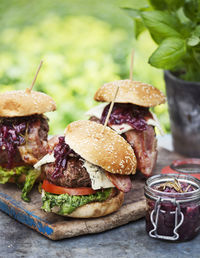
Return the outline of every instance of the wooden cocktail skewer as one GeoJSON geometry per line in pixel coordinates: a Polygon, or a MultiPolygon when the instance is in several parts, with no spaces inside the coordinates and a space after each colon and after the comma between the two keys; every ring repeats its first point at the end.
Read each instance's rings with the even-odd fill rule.
{"type": "Polygon", "coordinates": [[[43,60],[41,60],[38,68],[33,80],[31,85],[30,88],[28,88],[27,87],[26,92],[30,93],[34,85],[37,78],[39,72],[43,63],[43,60]]]}
{"type": "MultiPolygon", "coordinates": [[[[107,116],[105,121],[104,126],[102,130],[102,134],[104,131],[105,127],[106,127],[111,113],[114,105],[114,103],[116,99],[118,93],[119,87],[119,85],[117,85],[113,100],[112,100],[107,116]]],[[[131,54],[131,58],[130,71],[130,80],[134,79],[133,78],[133,67],[134,53],[134,49],[133,49],[131,54]]]]}
{"type": "Polygon", "coordinates": [[[129,77],[132,82],[133,78],[133,68],[134,54],[134,48],[131,53],[131,60],[130,69],[130,73],[129,77]]]}
{"type": "Polygon", "coordinates": [[[119,87],[119,85],[117,85],[113,100],[112,100],[108,113],[105,121],[104,126],[101,133],[103,133],[105,128],[106,127],[111,113],[114,105],[114,103],[116,99],[118,93],[119,87]]]}

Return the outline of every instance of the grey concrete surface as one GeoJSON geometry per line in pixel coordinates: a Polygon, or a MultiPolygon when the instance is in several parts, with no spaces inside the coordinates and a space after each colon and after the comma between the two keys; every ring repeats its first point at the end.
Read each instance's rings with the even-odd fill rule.
{"type": "Polygon", "coordinates": [[[50,257],[71,257],[69,258],[78,257],[93,257],[97,258],[104,257],[128,257],[143,258],[147,257],[149,258],[153,257],[158,258],[185,258],[196,258],[200,257],[200,234],[193,241],[182,243],[170,243],[152,239],[145,233],[145,223],[144,219],[123,226],[103,233],[78,237],[70,239],[67,239],[55,242],[44,237],[38,233],[19,223],[0,211],[0,257],[50,257]]]}

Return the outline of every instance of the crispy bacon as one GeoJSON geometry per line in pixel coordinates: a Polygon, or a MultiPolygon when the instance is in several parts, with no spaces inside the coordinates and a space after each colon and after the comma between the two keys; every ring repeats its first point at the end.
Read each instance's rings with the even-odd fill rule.
{"type": "Polygon", "coordinates": [[[48,140],[49,153],[51,153],[54,148],[59,142],[59,135],[56,135],[52,137],[48,140]]]}
{"type": "Polygon", "coordinates": [[[48,149],[48,144],[47,140],[49,127],[48,126],[48,120],[44,117],[40,115],[35,115],[31,116],[24,117],[6,118],[1,118],[1,128],[4,127],[4,131],[8,133],[3,138],[1,134],[1,140],[0,161],[0,165],[6,168],[12,168],[16,166],[20,166],[28,164],[33,165],[47,153],[48,149]],[[9,148],[5,148],[6,142],[9,148]],[[17,141],[20,139],[19,143],[17,141]]]}
{"type": "MultiPolygon", "coordinates": [[[[154,129],[154,127],[150,125],[147,125],[147,129],[143,131],[131,130],[124,133],[120,135],[125,138],[132,147],[136,155],[137,161],[137,169],[143,173],[144,175],[148,177],[152,175],[152,172],[155,166],[157,157],[157,141],[154,129]]],[[[100,120],[94,116],[93,116],[89,118],[92,121],[96,121],[94,122],[100,123],[100,120]]]]}
{"type": "Polygon", "coordinates": [[[48,123],[46,119],[40,120],[42,119],[38,119],[38,120],[31,124],[28,134],[26,136],[26,143],[23,145],[18,147],[18,149],[20,153],[22,159],[25,163],[33,165],[34,164],[39,160],[46,154],[47,154],[48,148],[47,138],[48,132],[49,126],[48,128],[48,123]]]}
{"type": "Polygon", "coordinates": [[[107,177],[113,184],[117,189],[123,192],[129,192],[131,190],[132,186],[132,185],[131,181],[130,176],[126,175],[113,174],[106,171],[105,172],[105,173],[107,177]]]}
{"type": "Polygon", "coordinates": [[[131,130],[125,133],[124,134],[124,135],[126,139],[132,147],[133,148],[136,155],[137,161],[137,169],[141,171],[144,175],[148,177],[151,176],[153,170],[156,162],[157,156],[157,140],[155,136],[155,132],[153,127],[149,125],[148,124],[147,130],[140,132],[135,130],[131,130]]]}

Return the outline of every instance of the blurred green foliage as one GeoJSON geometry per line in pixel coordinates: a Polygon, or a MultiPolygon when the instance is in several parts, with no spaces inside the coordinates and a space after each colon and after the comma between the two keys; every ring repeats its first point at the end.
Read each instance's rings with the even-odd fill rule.
{"type": "MultiPolygon", "coordinates": [[[[133,78],[150,83],[164,91],[164,85],[162,71],[154,68],[147,64],[148,56],[156,47],[147,32],[141,34],[139,40],[135,41],[133,35],[133,24],[131,19],[121,10],[115,5],[114,1],[74,1],[64,1],[58,0],[54,2],[49,0],[38,1],[10,0],[0,0],[0,31],[1,35],[0,40],[0,91],[4,91],[16,89],[24,89],[30,86],[40,60],[44,59],[44,64],[41,70],[33,90],[38,90],[46,93],[53,97],[57,104],[57,112],[49,113],[51,134],[62,133],[67,124],[75,120],[85,118],[84,113],[94,105],[93,96],[95,92],[103,83],[118,79],[125,79],[129,77],[130,52],[133,47],[135,51],[133,78]]],[[[162,105],[153,109],[159,117],[166,132],[169,132],[169,121],[166,105],[162,105]]]]}

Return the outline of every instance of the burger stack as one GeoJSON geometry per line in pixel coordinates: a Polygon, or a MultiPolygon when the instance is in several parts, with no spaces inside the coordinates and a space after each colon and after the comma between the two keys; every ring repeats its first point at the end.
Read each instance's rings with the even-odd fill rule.
{"type": "Polygon", "coordinates": [[[132,185],[129,175],[135,173],[136,169],[136,161],[134,153],[130,145],[120,136],[114,131],[108,127],[104,129],[103,125],[90,121],[83,120],[74,122],[68,125],[64,132],[64,136],[58,138],[58,140],[47,155],[39,162],[34,166],[37,168],[41,166],[47,177],[42,186],[43,190],[42,197],[43,204],[42,208],[48,212],[54,212],[61,215],[79,218],[87,218],[104,216],[119,209],[123,202],[124,197],[124,193],[130,190],[132,185]]]}
{"type": "Polygon", "coordinates": [[[29,200],[27,195],[36,180],[41,180],[42,178],[41,172],[33,169],[33,165],[39,161],[48,151],[48,130],[49,132],[48,119],[44,115],[44,113],[56,110],[56,104],[51,97],[43,93],[32,91],[22,91],[11,91],[0,94],[0,183],[4,184],[8,182],[12,182],[22,186],[22,197],[25,201],[29,200]]]}
{"type": "Polygon", "coordinates": [[[107,125],[114,130],[124,138],[130,144],[134,151],[137,159],[137,169],[148,177],[151,175],[155,166],[157,157],[157,141],[155,131],[156,126],[162,135],[161,127],[155,114],[148,109],[165,102],[165,97],[162,92],[150,85],[145,83],[129,80],[121,80],[105,84],[96,92],[94,99],[99,102],[105,102],[88,111],[87,114],[90,118],[90,120],[95,121],[99,123],[104,124],[107,114],[117,86],[120,87],[107,125]]]}
{"type": "Polygon", "coordinates": [[[137,169],[147,176],[151,175],[156,162],[157,152],[154,126],[159,126],[157,119],[153,113],[149,111],[149,108],[165,102],[165,97],[161,92],[152,86],[147,84],[126,80],[105,84],[95,94],[95,100],[105,103],[92,109],[88,113],[91,119],[73,122],[67,126],[62,136],[53,137],[48,141],[48,120],[43,114],[50,111],[54,111],[56,107],[54,101],[48,96],[42,93],[30,91],[16,91],[0,94],[0,183],[14,182],[18,184],[25,181],[22,196],[24,200],[28,200],[27,194],[31,189],[35,181],[43,179],[42,190],[42,209],[46,212],[53,212],[60,215],[81,218],[88,218],[104,216],[118,210],[122,205],[125,193],[131,190],[132,186],[130,175],[134,175],[137,169]],[[117,84],[120,88],[115,103],[108,121],[108,126],[103,126],[116,90],[117,84]]]}

